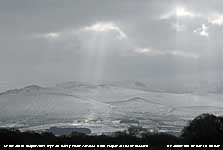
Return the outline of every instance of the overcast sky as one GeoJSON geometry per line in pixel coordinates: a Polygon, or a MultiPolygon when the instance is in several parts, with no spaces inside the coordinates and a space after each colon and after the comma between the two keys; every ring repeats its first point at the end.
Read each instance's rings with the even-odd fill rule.
{"type": "Polygon", "coordinates": [[[205,80],[222,80],[223,55],[222,51],[223,41],[223,1],[219,0],[189,0],[185,1],[167,0],[55,0],[0,0],[0,90],[34,84],[45,85],[76,80],[96,82],[102,80],[149,80],[162,79],[167,80],[179,78],[189,78],[193,80],[201,78],[205,80]]]}

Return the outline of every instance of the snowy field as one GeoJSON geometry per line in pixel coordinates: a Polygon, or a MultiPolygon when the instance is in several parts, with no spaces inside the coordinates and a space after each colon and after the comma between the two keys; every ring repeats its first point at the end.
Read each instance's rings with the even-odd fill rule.
{"type": "Polygon", "coordinates": [[[60,84],[53,87],[41,87],[33,85],[20,89],[10,90],[0,94],[0,127],[18,127],[22,130],[43,130],[55,126],[85,127],[91,129],[93,134],[98,134],[123,130],[131,126],[141,126],[147,128],[152,131],[174,132],[178,132],[192,119],[198,115],[204,113],[212,113],[218,115],[223,114],[223,101],[222,103],[223,94],[219,93],[190,93],[178,92],[176,93],[163,90],[152,91],[142,84],[100,84],[96,85],[73,82],[62,84],[60,84]]]}

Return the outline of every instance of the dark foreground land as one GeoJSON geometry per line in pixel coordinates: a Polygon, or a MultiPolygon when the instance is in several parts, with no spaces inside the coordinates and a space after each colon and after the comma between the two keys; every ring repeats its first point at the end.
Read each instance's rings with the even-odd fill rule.
{"type": "Polygon", "coordinates": [[[0,129],[0,145],[7,144],[19,144],[23,145],[28,144],[86,144],[90,145],[91,144],[95,145],[104,144],[144,144],[152,146],[165,146],[165,148],[167,144],[223,144],[223,117],[218,117],[214,115],[208,114],[202,114],[190,122],[189,125],[182,130],[182,134],[178,137],[171,135],[158,133],[154,133],[142,132],[138,129],[130,129],[124,132],[119,132],[115,133],[111,136],[107,136],[103,135],[99,136],[92,136],[73,132],[73,133],[68,136],[56,136],[51,133],[43,132],[45,133],[25,132],[21,132],[15,129],[0,129]]]}

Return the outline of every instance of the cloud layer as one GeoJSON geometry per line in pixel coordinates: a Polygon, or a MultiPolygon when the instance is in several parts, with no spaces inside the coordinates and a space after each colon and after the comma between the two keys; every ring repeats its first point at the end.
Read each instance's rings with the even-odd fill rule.
{"type": "Polygon", "coordinates": [[[18,2],[10,0],[0,0],[0,19],[1,23],[0,32],[0,64],[2,71],[0,82],[13,87],[33,83],[41,84],[63,82],[70,80],[94,81],[103,80],[122,80],[126,79],[135,80],[161,78],[172,78],[182,76],[186,77],[207,74],[219,74],[223,65],[221,60],[222,56],[223,16],[221,7],[223,2],[219,1],[197,0],[180,1],[172,0],[168,1],[156,0],[149,1],[145,0],[138,1],[132,0],[126,1],[114,0],[110,1],[90,0],[84,0],[68,1],[64,2],[57,0],[32,1],[22,0],[18,2]]]}

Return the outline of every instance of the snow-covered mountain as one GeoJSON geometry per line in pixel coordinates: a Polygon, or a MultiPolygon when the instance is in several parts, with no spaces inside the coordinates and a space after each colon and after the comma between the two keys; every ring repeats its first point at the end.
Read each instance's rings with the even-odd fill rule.
{"type": "Polygon", "coordinates": [[[136,124],[151,129],[156,129],[166,131],[170,131],[179,130],[186,125],[187,121],[202,113],[208,113],[223,114],[223,102],[220,100],[223,98],[223,94],[210,92],[185,92],[172,92],[159,88],[152,88],[151,84],[147,84],[139,82],[100,84],[93,84],[74,82],[69,82],[50,87],[42,87],[34,85],[29,86],[19,89],[10,90],[2,93],[0,93],[0,127],[11,127],[16,126],[25,129],[35,129],[48,128],[51,126],[72,125],[70,126],[85,127],[90,128],[94,133],[109,132],[124,129],[132,124],[132,122],[139,122],[136,124]]]}

